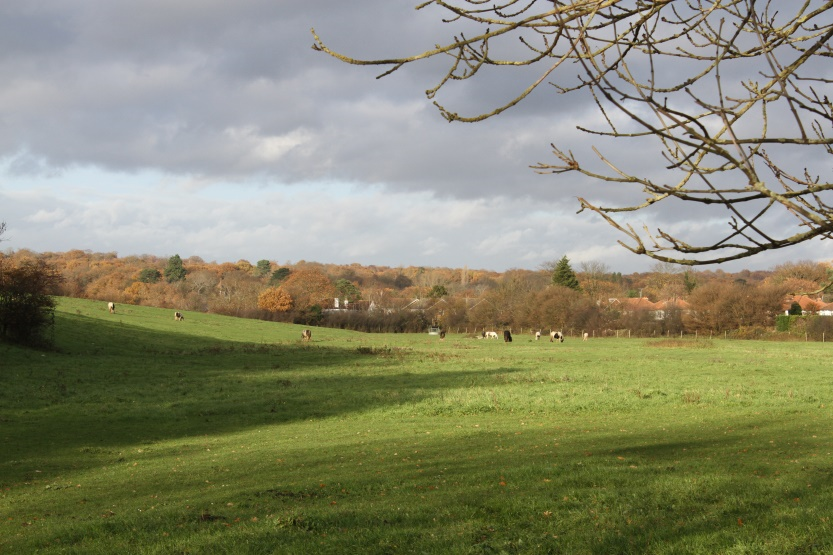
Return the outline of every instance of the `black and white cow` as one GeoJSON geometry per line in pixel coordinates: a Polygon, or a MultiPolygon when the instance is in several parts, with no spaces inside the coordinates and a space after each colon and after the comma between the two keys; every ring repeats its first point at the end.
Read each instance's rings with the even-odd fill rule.
{"type": "Polygon", "coordinates": [[[184,320],[184,316],[181,312],[177,311],[175,313],[175,321],[180,321],[184,320]]]}
{"type": "Polygon", "coordinates": [[[550,334],[550,342],[558,341],[559,342],[563,342],[564,340],[564,336],[562,332],[560,331],[552,331],[550,334]]]}
{"type": "Polygon", "coordinates": [[[108,302],[108,309],[109,313],[114,314],[116,309],[116,306],[114,302],[108,302]]]}

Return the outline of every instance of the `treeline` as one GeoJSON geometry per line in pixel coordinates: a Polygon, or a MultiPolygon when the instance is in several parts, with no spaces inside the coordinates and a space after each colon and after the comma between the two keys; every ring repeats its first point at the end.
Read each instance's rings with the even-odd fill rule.
{"type": "Polygon", "coordinates": [[[486,329],[559,330],[575,334],[609,335],[624,330],[640,336],[692,333],[711,334],[729,332],[751,335],[773,328],[791,294],[818,292],[827,285],[831,268],[826,264],[804,261],[784,264],[768,271],[727,273],[720,270],[684,270],[678,266],[658,264],[649,272],[624,275],[600,263],[581,263],[574,269],[566,257],[535,270],[513,269],[502,273],[464,268],[393,267],[324,264],[304,261],[281,263],[264,259],[253,264],[243,259],[235,263],[206,262],[198,257],[125,256],[77,250],[60,253],[38,253],[20,249],[0,254],[0,269],[21,268],[35,263],[51,270],[56,278],[48,283],[50,294],[149,306],[377,332],[420,332],[431,326],[472,333],[486,329]]]}

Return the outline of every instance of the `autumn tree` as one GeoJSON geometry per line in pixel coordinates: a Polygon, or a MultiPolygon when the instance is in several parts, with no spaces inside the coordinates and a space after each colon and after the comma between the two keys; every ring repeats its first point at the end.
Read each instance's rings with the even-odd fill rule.
{"type": "Polygon", "coordinates": [[[580,209],[595,213],[623,235],[622,246],[657,260],[692,265],[730,261],[828,236],[833,232],[833,210],[825,193],[833,189],[830,156],[833,152],[833,137],[828,136],[833,117],[831,80],[825,68],[833,52],[833,3],[814,0],[791,2],[757,2],[745,0],[675,2],[670,0],[632,2],[627,0],[543,2],[512,0],[491,4],[478,0],[428,0],[416,8],[434,7],[448,12],[442,21],[468,30],[411,56],[360,60],[330,49],[313,30],[313,48],[350,64],[384,66],[383,77],[411,64],[437,58],[448,61],[448,68],[427,92],[443,117],[452,122],[477,122],[498,115],[522,102],[544,84],[557,94],[583,93],[596,106],[602,123],[597,127],[576,127],[599,143],[576,154],[570,146],[553,146],[555,162],[535,165],[538,173],[579,174],[591,181],[615,186],[617,204],[578,198],[580,209]],[[509,101],[467,116],[437,100],[442,90],[489,73],[485,68],[530,78],[509,101]],[[723,219],[726,226],[716,236],[695,225],[672,230],[633,227],[632,220],[650,218],[661,209],[701,221],[723,219]],[[624,143],[639,150],[639,157],[620,156],[624,143]],[[630,197],[619,193],[624,187],[633,193],[630,197]]]}
{"type": "Polygon", "coordinates": [[[316,269],[302,269],[294,272],[287,278],[282,287],[292,298],[296,308],[305,309],[313,306],[326,307],[330,306],[337,293],[335,287],[329,278],[322,272],[316,269]]]}
{"type": "Polygon", "coordinates": [[[547,287],[548,277],[540,272],[517,269],[511,269],[506,271],[496,283],[496,287],[483,295],[484,302],[478,313],[479,318],[488,315],[492,321],[484,320],[479,321],[484,325],[513,326],[536,325],[523,320],[523,309],[527,304],[531,295],[547,287]]]}
{"type": "Polygon", "coordinates": [[[262,292],[258,297],[257,304],[259,309],[274,313],[279,312],[287,312],[293,308],[293,301],[290,295],[281,288],[270,287],[262,292]]]}
{"type": "Polygon", "coordinates": [[[798,261],[796,262],[786,262],[778,265],[774,268],[770,280],[773,284],[784,285],[792,294],[809,294],[820,293],[830,288],[831,284],[831,269],[827,265],[811,261],[798,261]]]}
{"type": "Polygon", "coordinates": [[[659,262],[654,264],[646,280],[645,287],[645,296],[660,300],[664,300],[676,298],[683,295],[686,290],[684,283],[684,267],[679,265],[663,262],[659,262]]]}
{"type": "MultiPolygon", "coordinates": [[[[46,332],[54,323],[54,311],[56,304],[53,295],[62,278],[56,269],[41,259],[27,259],[16,262],[0,254],[0,339],[23,344],[38,345],[47,341],[46,332]]],[[[0,236],[5,228],[0,225],[0,236]]]]}
{"type": "Polygon", "coordinates": [[[215,303],[212,305],[213,309],[219,312],[238,316],[243,315],[248,311],[256,309],[257,300],[262,288],[262,283],[249,272],[238,269],[234,269],[223,273],[215,289],[216,293],[215,303]]]}
{"type": "Polygon", "coordinates": [[[580,271],[576,274],[582,291],[591,299],[595,301],[599,301],[606,300],[610,298],[618,297],[622,295],[621,275],[611,271],[608,265],[604,263],[595,261],[588,261],[580,263],[580,271]]]}
{"type": "Polygon", "coordinates": [[[785,290],[782,286],[770,285],[752,286],[739,281],[713,281],[696,288],[688,299],[692,309],[687,324],[690,329],[703,332],[733,330],[746,326],[774,326],[775,316],[780,313],[785,290]]]}

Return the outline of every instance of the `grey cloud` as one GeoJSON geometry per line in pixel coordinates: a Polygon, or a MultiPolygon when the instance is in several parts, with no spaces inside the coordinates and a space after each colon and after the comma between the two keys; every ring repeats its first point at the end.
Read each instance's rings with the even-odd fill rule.
{"type": "MultiPolygon", "coordinates": [[[[10,230],[24,230],[32,248],[116,250],[132,254],[160,250],[220,259],[232,250],[249,249],[236,257],[310,258],[309,251],[332,253],[323,261],[437,265],[470,264],[466,256],[478,257],[484,267],[533,266],[568,252],[578,261],[591,252],[636,266],[633,256],[615,246],[616,234],[592,214],[575,215],[578,194],[611,205],[642,200],[638,190],[590,182],[576,175],[536,175],[528,166],[553,161],[549,143],[571,150],[601,169],[590,148],[594,145],[635,173],[647,173],[656,147],[634,151],[578,132],[575,125],[601,121],[596,107],[587,95],[559,95],[546,84],[526,101],[496,118],[477,124],[447,124],[424,95],[446,71],[443,59],[408,67],[377,81],[381,68],[349,66],[311,49],[313,25],[328,45],[351,56],[371,58],[410,55],[449,39],[456,30],[439,22],[436,11],[415,12],[409,2],[319,2],[288,0],[106,2],[102,0],[44,3],[10,0],[0,7],[0,156],[9,176],[39,176],[57,190],[53,195],[4,197],[1,202],[10,230]],[[156,171],[174,184],[142,205],[142,191],[135,191],[126,205],[107,195],[96,201],[67,200],[65,176],[81,168],[96,168],[119,178],[156,171]],[[321,204],[297,195],[322,181],[356,189],[327,203],[341,210],[338,217],[320,215],[321,204]],[[242,201],[215,204],[200,195],[218,183],[232,184],[242,199],[255,190],[262,200],[255,211],[242,201]],[[59,238],[42,227],[47,220],[62,217],[69,231],[59,238]],[[98,223],[103,204],[116,213],[114,229],[98,223]],[[287,251],[269,254],[277,236],[287,251]],[[317,225],[315,237],[296,230],[317,225]],[[424,231],[425,220],[432,220],[435,231],[424,231]],[[183,204],[200,208],[183,214],[183,204]]],[[[521,71],[485,73],[481,80],[452,87],[440,99],[459,113],[474,114],[500,104],[526,86],[533,74],[521,71]]],[[[685,206],[666,203],[652,215],[660,225],[678,222],[688,215],[685,206]]],[[[711,225],[697,232],[713,233],[711,225]]]]}

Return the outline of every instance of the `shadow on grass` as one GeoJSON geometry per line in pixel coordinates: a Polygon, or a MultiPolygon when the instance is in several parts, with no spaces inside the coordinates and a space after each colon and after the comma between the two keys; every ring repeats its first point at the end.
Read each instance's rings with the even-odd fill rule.
{"type": "Polygon", "coordinates": [[[356,414],[386,407],[415,404],[442,391],[490,381],[492,376],[520,371],[504,367],[485,370],[460,370],[444,359],[413,366],[413,358],[427,356],[396,347],[352,348],[300,343],[256,344],[221,340],[176,332],[168,333],[132,325],[65,313],[57,321],[62,335],[58,352],[19,351],[0,375],[0,415],[8,448],[0,451],[0,463],[48,458],[60,452],[77,453],[79,449],[117,450],[122,446],[156,442],[190,436],[212,436],[264,426],[356,414]]]}

